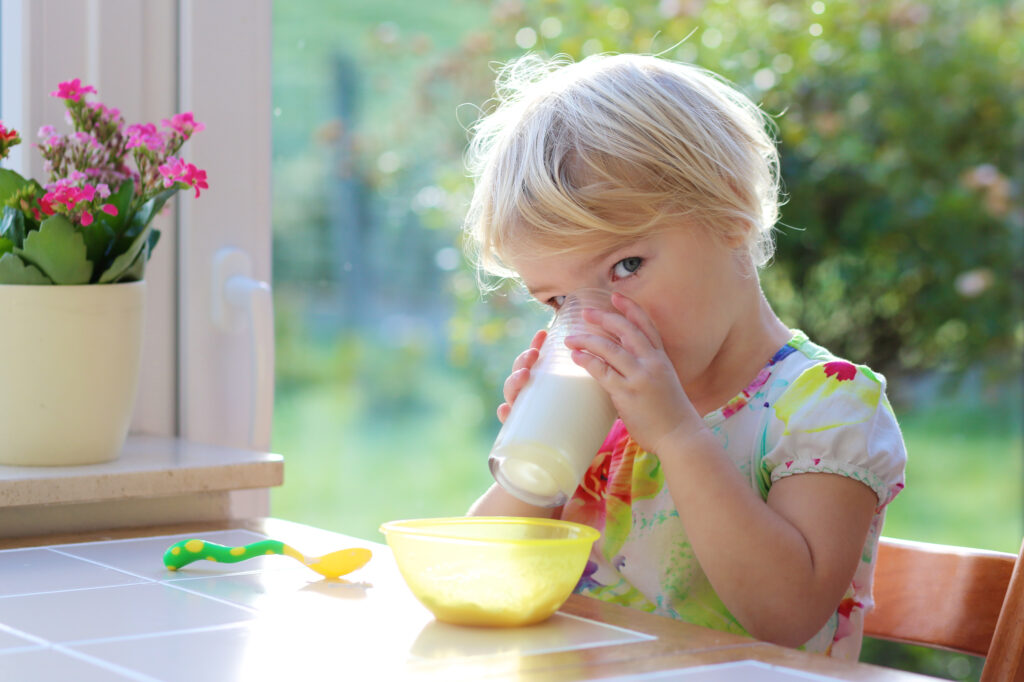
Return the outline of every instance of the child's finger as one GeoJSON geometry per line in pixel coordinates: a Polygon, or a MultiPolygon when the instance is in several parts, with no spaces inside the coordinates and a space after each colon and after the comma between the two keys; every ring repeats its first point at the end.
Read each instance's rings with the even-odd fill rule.
{"type": "Polygon", "coordinates": [[[539,355],[538,349],[531,347],[518,355],[515,360],[512,367],[512,374],[519,370],[527,369],[535,364],[539,355]]]}
{"type": "Polygon", "coordinates": [[[613,338],[617,340],[621,346],[634,355],[644,354],[658,348],[638,326],[618,312],[591,310],[586,310],[583,317],[589,322],[596,325],[613,338]]]}
{"type": "Polygon", "coordinates": [[[654,349],[662,349],[662,344],[660,335],[649,316],[637,303],[618,292],[612,294],[611,303],[628,320],[640,330],[654,349]]]}
{"type": "Polygon", "coordinates": [[[638,366],[637,358],[617,343],[603,336],[592,334],[582,334],[566,337],[565,344],[573,351],[573,360],[598,379],[609,378],[613,375],[626,376],[635,371],[638,366]],[[599,365],[592,362],[591,357],[599,361],[599,365]]]}
{"type": "Polygon", "coordinates": [[[503,385],[503,396],[507,404],[512,404],[527,382],[530,376],[528,368],[522,368],[515,371],[507,377],[503,385]]]}
{"type": "Polygon", "coordinates": [[[600,383],[606,380],[607,376],[615,372],[603,359],[587,351],[576,348],[572,348],[571,357],[574,362],[585,370],[600,383]]]}
{"type": "Polygon", "coordinates": [[[535,364],[539,356],[539,350],[546,338],[546,330],[539,330],[534,336],[528,349],[519,354],[513,363],[512,372],[505,380],[502,391],[505,402],[497,407],[497,415],[500,422],[504,422],[511,410],[512,404],[525,385],[529,378],[529,368],[535,364]]]}

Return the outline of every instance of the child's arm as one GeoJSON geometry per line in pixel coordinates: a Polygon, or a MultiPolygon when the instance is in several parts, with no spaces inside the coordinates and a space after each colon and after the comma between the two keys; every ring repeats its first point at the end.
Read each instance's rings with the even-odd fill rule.
{"type": "Polygon", "coordinates": [[[772,484],[766,504],[751,488],[707,428],[689,435],[678,434],[663,442],[658,452],[667,484],[696,555],[714,589],[728,609],[754,637],[787,646],[800,646],[816,634],[836,609],[854,574],[878,499],[868,486],[848,477],[823,473],[807,473],[782,479],[772,484]]]}
{"type": "Polygon", "coordinates": [[[634,441],[659,457],[667,485],[698,561],[725,606],[754,637],[789,646],[801,645],[817,633],[837,607],[855,571],[877,501],[874,491],[857,481],[832,474],[800,474],[774,483],[765,502],[737,469],[687,397],[650,318],[631,300],[616,294],[612,301],[621,314],[586,312],[587,319],[608,329],[620,344],[592,334],[568,338],[565,343],[575,350],[574,359],[591,373],[609,393],[634,441]]]}
{"type": "Polygon", "coordinates": [[[495,482],[470,508],[467,515],[472,516],[513,516],[547,518],[561,518],[561,507],[550,508],[534,506],[522,501],[508,493],[495,482]]]}
{"type": "MultiPolygon", "coordinates": [[[[561,508],[551,508],[539,507],[525,503],[507,492],[497,484],[493,484],[469,509],[468,516],[523,516],[547,518],[556,518],[560,516],[561,508]]],[[[504,423],[511,409],[512,404],[529,379],[529,370],[537,361],[540,348],[546,336],[546,331],[540,330],[534,337],[529,348],[516,358],[511,373],[503,384],[503,394],[505,401],[496,411],[500,422],[504,423]]]]}

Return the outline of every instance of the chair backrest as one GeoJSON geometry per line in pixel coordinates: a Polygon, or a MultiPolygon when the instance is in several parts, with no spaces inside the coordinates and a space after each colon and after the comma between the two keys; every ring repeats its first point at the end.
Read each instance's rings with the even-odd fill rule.
{"type": "Polygon", "coordinates": [[[865,636],[938,648],[987,657],[981,680],[1024,681],[1024,559],[1007,553],[883,538],[879,544],[874,581],[875,608],[865,617],[865,636]]]}

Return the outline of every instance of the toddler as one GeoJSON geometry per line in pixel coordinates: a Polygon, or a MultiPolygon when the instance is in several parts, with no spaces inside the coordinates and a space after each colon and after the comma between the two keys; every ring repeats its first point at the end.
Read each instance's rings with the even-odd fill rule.
{"type": "MultiPolygon", "coordinates": [[[[880,374],[836,357],[778,319],[762,293],[757,272],[771,257],[779,194],[777,151],[763,115],[748,99],[706,71],[647,55],[592,56],[577,63],[528,56],[506,66],[498,78],[498,105],[477,124],[468,160],[477,183],[465,227],[482,269],[519,280],[537,300],[557,309],[566,294],[582,287],[611,290],[614,312],[587,310],[584,317],[611,335],[575,335],[565,339],[574,357],[609,393],[619,416],[574,495],[561,509],[533,508],[494,485],[472,506],[471,514],[561,517],[602,531],[576,592],[713,628],[855,660],[860,650],[863,613],[871,607],[872,570],[885,507],[902,487],[906,453],[880,374]]],[[[503,422],[537,358],[543,331],[513,365],[497,415],[503,422]]]]}

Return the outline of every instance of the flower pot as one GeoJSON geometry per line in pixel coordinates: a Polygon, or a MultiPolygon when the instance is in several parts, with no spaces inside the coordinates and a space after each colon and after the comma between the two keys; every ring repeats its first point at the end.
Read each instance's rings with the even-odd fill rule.
{"type": "Polygon", "coordinates": [[[145,281],[74,286],[38,285],[0,285],[0,464],[40,466],[80,465],[110,461],[118,457],[128,431],[138,386],[144,318],[145,281]]]}

